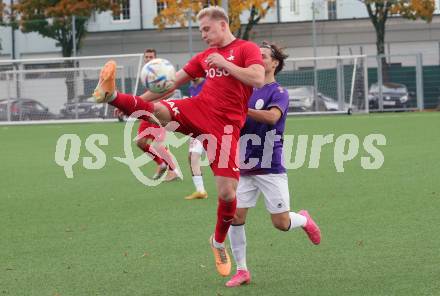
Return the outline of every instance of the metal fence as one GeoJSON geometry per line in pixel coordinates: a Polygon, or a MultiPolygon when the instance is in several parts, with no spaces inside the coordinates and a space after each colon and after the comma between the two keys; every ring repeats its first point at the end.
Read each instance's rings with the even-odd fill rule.
{"type": "Polygon", "coordinates": [[[284,70],[277,75],[277,79],[283,87],[287,88],[289,95],[289,114],[333,114],[360,112],[368,112],[367,93],[368,84],[367,79],[366,56],[357,55],[355,56],[340,56],[309,58],[295,58],[287,60],[284,70]]]}
{"type": "MultiPolygon", "coordinates": [[[[289,114],[319,114],[396,111],[407,111],[440,108],[440,65],[423,65],[423,58],[421,54],[403,55],[366,56],[360,55],[288,59],[283,71],[277,75],[277,79],[289,94],[289,114]]],[[[0,123],[34,122],[69,120],[82,120],[113,118],[112,107],[106,104],[96,105],[89,99],[98,81],[100,68],[108,59],[114,59],[118,63],[117,88],[123,92],[140,94],[146,91],[139,82],[139,73],[143,63],[143,54],[105,56],[0,61],[0,123]]],[[[180,89],[186,94],[186,85],[180,89]]]]}
{"type": "Polygon", "coordinates": [[[139,87],[139,79],[138,74],[143,62],[143,54],[130,55],[66,58],[0,61],[0,122],[14,122],[45,121],[113,118],[112,107],[106,104],[95,104],[91,98],[94,89],[98,82],[101,67],[107,60],[112,59],[117,62],[117,87],[121,92],[136,93],[139,87]]]}
{"type": "Polygon", "coordinates": [[[369,111],[403,111],[424,110],[424,103],[423,60],[421,54],[413,54],[411,55],[395,55],[389,56],[385,55],[377,56],[368,56],[368,78],[369,84],[368,91],[369,111]]]}

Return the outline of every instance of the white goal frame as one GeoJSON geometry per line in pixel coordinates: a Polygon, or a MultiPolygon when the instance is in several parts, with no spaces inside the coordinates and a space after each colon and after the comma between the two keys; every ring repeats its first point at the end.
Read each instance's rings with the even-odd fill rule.
{"type": "MultiPolygon", "coordinates": [[[[346,60],[353,60],[353,70],[351,74],[350,92],[348,106],[347,110],[331,111],[315,111],[293,112],[288,112],[288,116],[309,115],[317,115],[340,114],[353,114],[353,99],[355,91],[356,74],[359,66],[362,66],[362,80],[364,92],[363,95],[364,105],[364,109],[355,111],[358,113],[369,113],[368,94],[368,70],[367,55],[347,55],[343,56],[339,55],[340,56],[327,56],[313,57],[293,58],[289,58],[285,60],[285,70],[288,63],[307,62],[313,63],[313,71],[319,71],[317,64],[320,61],[337,61],[335,62],[346,60]]],[[[314,84],[314,87],[318,84],[314,84]]],[[[317,77],[315,74],[315,78],[317,77]]]]}
{"type": "MultiPolygon", "coordinates": [[[[0,67],[11,67],[13,68],[3,71],[0,69],[0,75],[4,75],[7,77],[3,81],[6,85],[17,80],[21,80],[26,74],[51,73],[66,73],[70,72],[77,73],[83,73],[80,71],[99,71],[107,60],[113,59],[118,60],[130,59],[131,62],[136,61],[136,71],[135,77],[133,77],[135,85],[131,88],[133,93],[137,93],[139,88],[139,82],[140,74],[143,64],[143,53],[137,54],[108,55],[92,56],[70,57],[42,58],[23,59],[9,60],[0,60],[0,67]],[[17,65],[20,66],[32,64],[46,64],[62,63],[68,61],[73,61],[74,67],[64,68],[30,69],[16,69],[17,65]],[[89,64],[97,60],[96,64],[90,66],[78,67],[76,62],[80,63],[82,60],[89,64]],[[18,77],[11,80],[10,77],[18,77]]],[[[68,123],[103,122],[113,122],[118,120],[116,119],[93,118],[81,119],[59,119],[37,120],[12,121],[10,115],[9,102],[8,100],[7,111],[8,120],[4,121],[0,121],[0,126],[5,125],[49,124],[68,123]]],[[[117,64],[118,76],[121,80],[122,88],[125,89],[125,83],[124,64],[117,64]]],[[[11,96],[9,87],[0,99],[5,99],[10,100],[11,96]]],[[[108,108],[107,103],[105,106],[105,114],[107,114],[108,108]]],[[[75,77],[76,73],[71,76],[75,77]]],[[[74,88],[77,88],[76,83],[74,88]]]]}

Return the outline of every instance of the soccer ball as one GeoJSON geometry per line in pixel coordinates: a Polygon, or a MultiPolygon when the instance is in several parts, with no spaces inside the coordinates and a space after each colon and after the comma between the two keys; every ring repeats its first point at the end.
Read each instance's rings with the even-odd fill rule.
{"type": "Polygon", "coordinates": [[[146,88],[155,93],[163,93],[171,89],[174,85],[176,77],[176,72],[174,67],[169,61],[164,59],[157,58],[150,61],[142,67],[141,76],[141,81],[146,88]]]}

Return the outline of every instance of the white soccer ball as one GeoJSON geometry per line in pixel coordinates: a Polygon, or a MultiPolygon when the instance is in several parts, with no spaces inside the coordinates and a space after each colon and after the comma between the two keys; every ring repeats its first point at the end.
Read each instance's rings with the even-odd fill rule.
{"type": "Polygon", "coordinates": [[[157,58],[150,61],[143,66],[141,73],[141,81],[146,88],[155,93],[163,93],[171,89],[174,85],[176,77],[176,72],[174,67],[168,60],[157,58]]]}

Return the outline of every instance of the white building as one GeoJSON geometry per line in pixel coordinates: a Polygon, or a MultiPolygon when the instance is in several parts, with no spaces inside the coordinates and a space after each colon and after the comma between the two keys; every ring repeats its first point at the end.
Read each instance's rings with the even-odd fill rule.
{"type": "MultiPolygon", "coordinates": [[[[272,8],[264,19],[260,23],[271,23],[275,26],[278,24],[290,24],[294,25],[295,22],[306,23],[310,23],[313,17],[312,3],[314,1],[315,7],[314,17],[319,22],[327,20],[344,20],[344,26],[346,26],[346,20],[361,18],[362,19],[369,18],[364,4],[359,0],[277,0],[276,7],[272,8]]],[[[111,12],[107,12],[93,15],[89,22],[88,27],[89,35],[95,36],[102,32],[106,37],[126,35],[124,32],[128,31],[134,36],[143,30],[149,34],[155,34],[153,20],[162,7],[154,0],[127,0],[126,4],[122,6],[120,15],[114,16],[111,12]]],[[[19,31],[15,31],[14,35],[15,51],[15,57],[18,58],[61,56],[60,48],[56,46],[55,40],[41,37],[38,33],[32,33],[24,34],[19,31]]],[[[12,55],[12,47],[13,41],[11,28],[7,27],[0,27],[0,37],[2,48],[0,55],[0,59],[9,59],[12,55]]],[[[243,23],[246,22],[249,12],[246,12],[241,16],[243,23]]],[[[310,45],[304,44],[298,46],[306,48],[310,45]]],[[[9,4],[11,0],[3,0],[4,3],[9,4]]],[[[93,50],[84,50],[95,54],[93,50]]],[[[437,5],[436,13],[440,13],[437,5]]],[[[115,47],[109,51],[114,53],[115,47]]],[[[372,25],[370,30],[374,33],[372,25]]],[[[319,26],[322,30],[323,23],[319,26]]],[[[143,44],[138,48],[144,48],[143,44]]],[[[306,33],[310,36],[310,31],[306,33]]],[[[106,52],[101,52],[101,54],[106,54],[106,52]]],[[[273,33],[277,34],[275,29],[273,33]]],[[[440,0],[436,0],[437,4],[440,0]]],[[[323,33],[318,31],[319,34],[323,33]]]]}

